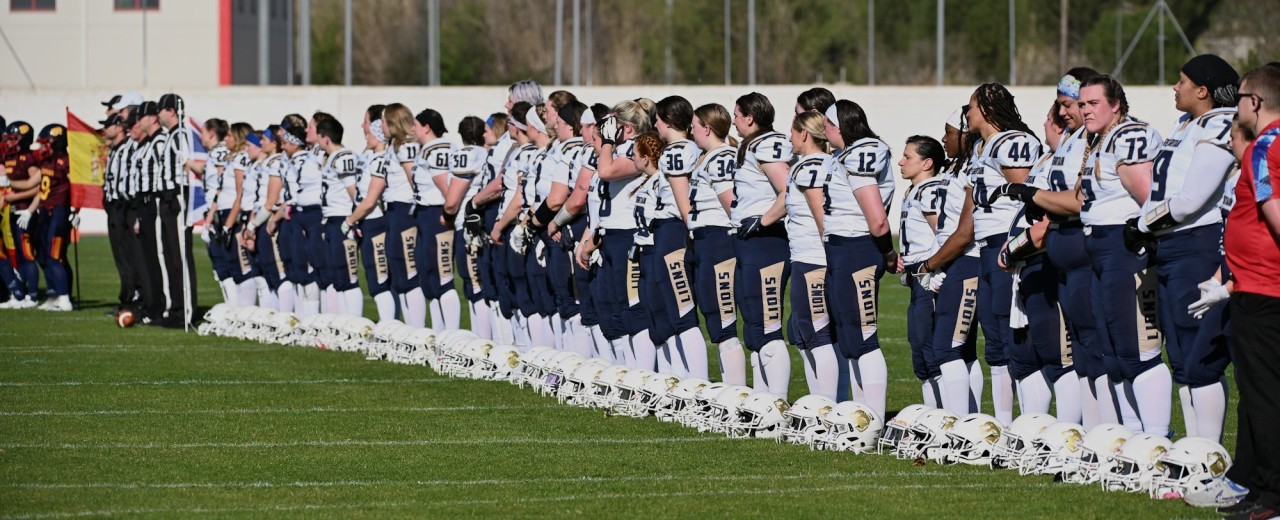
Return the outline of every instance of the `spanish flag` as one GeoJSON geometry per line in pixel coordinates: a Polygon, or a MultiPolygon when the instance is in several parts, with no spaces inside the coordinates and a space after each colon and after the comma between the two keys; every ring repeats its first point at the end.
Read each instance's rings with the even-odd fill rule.
{"type": "Polygon", "coordinates": [[[75,209],[89,208],[96,209],[103,209],[103,187],[105,169],[110,148],[97,130],[77,117],[67,108],[66,112],[68,136],[68,148],[70,159],[71,207],[75,209]]]}

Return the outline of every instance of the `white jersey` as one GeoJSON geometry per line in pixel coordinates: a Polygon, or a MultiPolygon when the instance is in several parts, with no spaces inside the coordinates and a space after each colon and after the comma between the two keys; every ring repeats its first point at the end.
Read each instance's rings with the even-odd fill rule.
{"type": "MultiPolygon", "coordinates": [[[[1050,151],[1043,154],[1032,167],[1025,181],[1026,185],[1035,187],[1042,190],[1050,190],[1051,179],[1053,172],[1053,160],[1056,156],[1050,151]]],[[[1005,244],[1006,249],[1011,251],[1016,249],[1014,244],[1018,237],[1030,226],[1025,217],[1027,205],[1021,204],[1019,209],[1009,227],[1005,244]]]]}
{"type": "Polygon", "coordinates": [[[659,159],[658,168],[662,174],[657,194],[660,205],[656,208],[657,214],[655,218],[661,219],[674,218],[682,218],[672,190],[669,178],[674,177],[683,177],[690,180],[702,152],[691,140],[683,139],[668,144],[663,150],[659,159]]]}
{"type": "MultiPolygon", "coordinates": [[[[250,162],[247,151],[240,151],[233,155],[227,163],[223,171],[222,187],[217,206],[222,209],[231,209],[236,203],[237,192],[236,187],[236,171],[240,172],[242,177],[241,190],[247,190],[245,184],[249,175],[250,162]]],[[[244,196],[241,196],[241,208],[243,211],[244,196]]]]}
{"type": "Polygon", "coordinates": [[[322,187],[322,216],[327,217],[342,217],[349,216],[354,208],[355,203],[348,188],[356,185],[359,172],[357,154],[349,149],[343,148],[326,157],[323,169],[322,187]]]}
{"type": "MultiPolygon", "coordinates": [[[[481,146],[473,145],[466,145],[455,150],[451,159],[450,176],[450,185],[454,182],[463,182],[468,183],[468,187],[460,202],[459,208],[463,207],[479,190],[482,185],[479,181],[487,169],[487,162],[488,150],[481,146]]],[[[464,218],[457,218],[455,222],[455,229],[462,230],[464,218]]]]}
{"type": "Polygon", "coordinates": [[[267,185],[267,175],[265,165],[266,157],[260,157],[257,161],[253,161],[247,166],[243,184],[244,192],[241,199],[241,212],[251,212],[261,207],[264,201],[267,185]]]}
{"type": "Polygon", "coordinates": [[[937,204],[941,201],[937,191],[943,187],[943,180],[938,177],[932,177],[909,187],[901,204],[899,235],[899,251],[905,265],[922,262],[934,254],[940,245],[936,238],[936,231],[927,219],[927,215],[937,215],[939,211],[937,204]]]}
{"type": "MultiPolygon", "coordinates": [[[[1149,196],[1141,211],[1145,216],[1181,191],[1188,181],[1195,181],[1192,176],[1198,176],[1201,172],[1190,172],[1193,155],[1197,146],[1204,143],[1219,147],[1230,153],[1230,133],[1236,108],[1220,108],[1209,111],[1198,118],[1193,118],[1188,114],[1183,114],[1171,135],[1165,138],[1160,153],[1154,160],[1149,196]]],[[[1204,206],[1175,226],[1154,232],[1157,236],[1182,230],[1222,223],[1222,213],[1216,209],[1228,186],[1217,186],[1214,194],[1204,206]]],[[[1234,191],[1234,183],[1229,188],[1234,191]]]]}
{"type": "Polygon", "coordinates": [[[700,163],[694,172],[690,181],[690,210],[687,225],[690,230],[709,226],[728,227],[732,226],[729,216],[719,198],[720,194],[734,189],[734,173],[736,169],[736,149],[728,144],[722,146],[700,157],[700,163]]]}
{"type": "Polygon", "coordinates": [[[382,200],[387,203],[412,203],[416,201],[415,184],[408,179],[411,172],[406,171],[403,163],[415,164],[420,154],[421,146],[416,141],[405,142],[394,148],[388,147],[385,153],[385,180],[387,184],[382,196],[382,200]]]}
{"type": "Polygon", "coordinates": [[[293,192],[294,204],[301,207],[320,206],[322,202],[322,163],[324,156],[310,150],[300,150],[290,158],[290,166],[291,176],[296,179],[295,188],[293,192]]]}
{"type": "Polygon", "coordinates": [[[523,200],[516,201],[517,189],[523,186],[523,179],[525,175],[526,163],[537,154],[538,150],[535,145],[529,144],[521,145],[517,144],[508,159],[502,175],[503,198],[499,208],[500,214],[505,213],[506,209],[510,204],[515,203],[523,205],[523,200]]]}
{"type": "MultiPolygon", "coordinates": [[[[387,154],[367,149],[362,155],[362,159],[359,163],[360,172],[356,184],[356,198],[354,202],[359,206],[369,195],[371,182],[374,177],[382,178],[385,184],[387,171],[387,154]]],[[[371,211],[364,219],[368,220],[380,218],[384,216],[382,204],[374,204],[371,211]]]]}
{"type": "Polygon", "coordinates": [[[664,180],[662,175],[655,174],[650,176],[641,176],[641,181],[634,192],[634,208],[633,213],[637,232],[633,241],[637,245],[653,245],[654,241],[652,233],[652,226],[658,212],[660,203],[659,196],[660,186],[664,180]]]}
{"type": "Polygon", "coordinates": [[[581,168],[581,155],[590,148],[585,146],[581,137],[574,137],[562,143],[550,176],[550,183],[555,184],[562,184],[572,189],[576,181],[577,175],[581,168]]]}
{"type": "MultiPolygon", "coordinates": [[[[635,205],[634,193],[643,181],[645,177],[637,172],[633,176],[620,180],[600,182],[597,187],[600,200],[600,206],[598,211],[599,223],[599,228],[606,229],[633,229],[635,225],[634,213],[635,205]]],[[[615,159],[632,157],[635,142],[631,139],[617,146],[613,153],[615,159]]]]}
{"type": "Polygon", "coordinates": [[[1086,225],[1122,225],[1138,214],[1140,208],[1135,198],[1123,187],[1117,167],[1154,161],[1160,151],[1162,140],[1160,134],[1147,124],[1130,118],[1119,123],[1112,129],[1087,157],[1081,180],[1081,187],[1084,197],[1081,212],[1081,220],[1086,225]]]}
{"type": "Polygon", "coordinates": [[[1226,220],[1227,216],[1235,205],[1236,198],[1235,191],[1239,178],[1240,172],[1240,165],[1238,162],[1232,165],[1232,171],[1228,174],[1223,195],[1218,205],[1221,214],[1224,221],[1226,220]]]}
{"type": "Polygon", "coordinates": [[[225,173],[229,171],[230,152],[224,142],[220,142],[208,150],[204,173],[202,181],[207,200],[217,204],[219,210],[231,209],[221,203],[220,191],[225,181],[225,173]]]}
{"type": "Polygon", "coordinates": [[[549,195],[552,181],[561,165],[561,147],[563,143],[553,142],[539,159],[530,169],[531,179],[529,184],[533,186],[533,196],[531,208],[536,210],[549,195]]]}
{"type": "Polygon", "coordinates": [[[444,175],[447,180],[450,167],[450,160],[452,152],[452,144],[444,138],[437,138],[424,144],[415,164],[414,179],[416,203],[423,206],[444,206],[444,195],[435,182],[436,177],[444,175]]]}
{"type": "Polygon", "coordinates": [[[589,227],[593,229],[598,227],[600,201],[598,187],[600,180],[596,174],[598,161],[598,156],[594,149],[590,146],[584,146],[578,157],[578,164],[579,172],[584,169],[590,171],[591,179],[588,185],[587,200],[586,207],[589,227]]]}
{"type": "Polygon", "coordinates": [[[740,224],[745,218],[761,216],[770,208],[778,196],[767,176],[763,173],[762,164],[777,162],[788,163],[793,159],[792,147],[786,136],[776,131],[770,131],[762,134],[752,141],[743,152],[735,174],[735,200],[732,210],[732,221],[740,224]]]}
{"type": "MultiPolygon", "coordinates": [[[[964,204],[967,196],[966,189],[966,181],[967,177],[964,173],[969,165],[965,164],[961,168],[958,174],[947,173],[939,177],[940,181],[935,193],[937,200],[933,207],[938,211],[936,242],[940,248],[955,231],[962,216],[964,204]]],[[[964,252],[964,256],[979,258],[980,254],[976,240],[968,245],[964,252]]]]}
{"type": "Polygon", "coordinates": [[[994,201],[990,200],[991,193],[1008,182],[1002,169],[1030,169],[1041,155],[1040,143],[1033,134],[1015,130],[998,132],[988,141],[980,141],[975,155],[971,159],[967,172],[974,202],[974,219],[975,241],[1008,232],[1010,224],[1021,207],[1020,203],[1004,196],[994,201]]]}
{"type": "MultiPolygon", "coordinates": [[[[1075,190],[1083,167],[1084,157],[1087,146],[1087,130],[1083,126],[1080,129],[1066,133],[1062,136],[1057,149],[1052,152],[1052,161],[1046,182],[1049,190],[1057,192],[1075,190]]],[[[1053,222],[1069,222],[1080,220],[1078,215],[1065,216],[1049,213],[1048,218],[1053,222]]]]}
{"type": "Polygon", "coordinates": [[[826,180],[831,178],[840,168],[833,158],[824,152],[802,156],[790,170],[785,200],[787,213],[786,229],[791,253],[790,258],[794,261],[818,265],[826,265],[826,260],[823,237],[819,232],[815,217],[807,201],[804,191],[810,189],[823,190],[826,180]]]}
{"type": "Polygon", "coordinates": [[[261,197],[259,200],[261,204],[265,204],[267,189],[267,185],[272,177],[277,178],[281,181],[280,194],[278,204],[283,205],[292,205],[292,195],[288,178],[288,166],[289,162],[286,156],[282,152],[277,152],[266,158],[263,167],[263,185],[260,186],[261,197]]]}
{"type": "Polygon", "coordinates": [[[543,199],[539,192],[539,185],[542,181],[543,164],[548,163],[547,171],[551,170],[550,165],[555,160],[550,157],[551,149],[539,149],[535,147],[533,152],[528,155],[523,155],[523,160],[520,167],[522,174],[520,181],[522,199],[520,203],[523,210],[536,209],[543,199]]]}
{"type": "Polygon", "coordinates": [[[858,237],[870,235],[867,218],[856,198],[855,191],[872,186],[877,188],[886,216],[888,215],[896,185],[891,166],[891,150],[885,142],[877,138],[863,138],[838,153],[834,158],[841,167],[834,171],[829,182],[825,183],[824,188],[826,214],[831,217],[825,221],[824,232],[826,236],[858,237]]]}

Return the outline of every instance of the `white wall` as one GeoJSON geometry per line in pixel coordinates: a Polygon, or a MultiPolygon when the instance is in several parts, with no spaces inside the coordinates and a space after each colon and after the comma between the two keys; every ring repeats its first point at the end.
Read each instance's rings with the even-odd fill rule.
{"type": "MultiPolygon", "coordinates": [[[[37,88],[120,87],[146,84],[160,86],[209,87],[218,85],[219,2],[206,0],[170,0],[161,2],[161,9],[145,13],[146,72],[144,76],[144,14],[140,11],[116,11],[111,0],[59,0],[55,11],[13,11],[0,6],[0,24],[37,88]]],[[[13,53],[0,48],[0,88],[5,89],[6,106],[11,89],[29,89],[30,85],[13,53]]]]}
{"type": "MultiPolygon", "coordinates": [[[[506,87],[245,87],[177,89],[187,101],[188,114],[197,118],[220,117],[232,122],[246,121],[258,128],[280,121],[284,114],[295,112],[305,115],[320,109],[335,114],[347,128],[347,142],[360,144],[359,126],[366,106],[377,103],[403,102],[415,111],[428,107],[438,109],[453,132],[459,119],[467,115],[485,116],[504,107],[506,87]]],[[[852,99],[863,106],[874,129],[895,150],[895,164],[906,138],[917,133],[940,137],[946,117],[969,98],[973,87],[866,87],[830,85],[837,97],[852,99]]],[[[785,128],[790,124],[797,94],[811,86],[786,86],[671,86],[575,87],[570,89],[587,103],[602,102],[611,105],[617,101],[644,96],[657,100],[667,95],[682,94],[696,106],[713,101],[729,107],[739,95],[754,90],[770,97],[779,113],[774,127],[785,128]]],[[[117,91],[68,89],[50,90],[6,89],[0,99],[0,113],[11,121],[21,118],[37,126],[62,118],[65,106],[87,121],[95,121],[103,115],[101,103],[117,91]]],[[[1127,90],[1132,113],[1166,133],[1177,119],[1170,87],[1132,87],[1127,90]]],[[[1043,119],[1053,101],[1056,92],[1049,86],[1028,86],[1011,88],[1024,119],[1033,130],[1041,133],[1043,119]]],[[[145,98],[154,99],[170,89],[142,89],[145,98]]],[[[891,219],[896,230],[896,218],[891,219]]]]}

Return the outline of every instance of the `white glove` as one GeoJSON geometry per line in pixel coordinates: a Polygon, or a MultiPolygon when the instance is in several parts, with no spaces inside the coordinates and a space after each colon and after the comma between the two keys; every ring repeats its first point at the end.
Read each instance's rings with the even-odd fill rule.
{"type": "Polygon", "coordinates": [[[78,230],[80,223],[80,217],[77,211],[70,214],[69,222],[71,227],[78,230]]]}
{"type": "Polygon", "coordinates": [[[946,272],[940,272],[938,273],[930,273],[933,275],[929,278],[927,288],[931,291],[936,293],[939,292],[945,280],[946,276],[946,272]]]}
{"type": "Polygon", "coordinates": [[[592,251],[590,256],[588,265],[595,266],[602,266],[603,261],[601,253],[599,249],[592,251]]]}
{"type": "Polygon", "coordinates": [[[598,127],[601,137],[602,144],[609,144],[616,145],[622,140],[623,132],[623,127],[620,121],[614,115],[608,115],[599,123],[598,127]]]}
{"type": "Polygon", "coordinates": [[[11,185],[10,180],[8,176],[4,174],[0,174],[0,188],[8,187],[11,185]]]}
{"type": "Polygon", "coordinates": [[[535,247],[534,251],[536,260],[539,266],[546,267],[547,263],[547,253],[544,241],[539,240],[535,242],[535,247]]]}
{"type": "Polygon", "coordinates": [[[520,255],[524,255],[527,249],[527,237],[524,225],[520,225],[511,233],[510,242],[510,246],[514,252],[520,255]]]}
{"type": "Polygon", "coordinates": [[[1201,319],[1210,309],[1229,298],[1229,291],[1219,280],[1211,278],[1197,285],[1200,291],[1200,299],[1194,302],[1188,306],[1188,313],[1197,319],[1201,319]]]}
{"type": "Polygon", "coordinates": [[[20,210],[14,211],[12,215],[17,217],[15,221],[20,230],[26,231],[32,218],[32,212],[29,208],[24,210],[20,210]]]}

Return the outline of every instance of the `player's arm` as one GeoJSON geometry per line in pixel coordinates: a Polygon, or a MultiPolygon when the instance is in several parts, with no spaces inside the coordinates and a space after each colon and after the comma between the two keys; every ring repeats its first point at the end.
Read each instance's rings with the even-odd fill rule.
{"type": "Polygon", "coordinates": [[[586,207],[591,184],[596,171],[586,167],[581,167],[576,179],[575,186],[573,191],[563,207],[563,211],[571,215],[575,216],[581,213],[586,207]]]}
{"type": "Polygon", "coordinates": [[[362,220],[372,213],[385,189],[386,185],[385,178],[378,176],[374,176],[370,178],[369,188],[369,192],[362,202],[354,209],[352,213],[346,220],[349,226],[353,224],[362,220]]]}
{"type": "Polygon", "coordinates": [[[1196,173],[1196,182],[1185,183],[1180,191],[1173,194],[1168,199],[1148,210],[1138,222],[1139,230],[1145,232],[1162,230],[1175,226],[1199,212],[1208,205],[1220,198],[1223,185],[1231,171],[1235,159],[1229,150],[1205,140],[1195,146],[1188,171],[1196,173]]]}
{"type": "Polygon", "coordinates": [[[812,187],[803,188],[802,186],[801,191],[804,196],[807,205],[814,218],[819,236],[823,236],[825,228],[824,221],[825,213],[824,209],[825,199],[822,188],[812,187]]]}
{"type": "Polygon", "coordinates": [[[963,207],[958,218],[956,231],[944,242],[934,254],[922,264],[921,270],[931,272],[959,258],[974,240],[974,233],[972,187],[967,187],[963,207]]]}
{"type": "Polygon", "coordinates": [[[234,175],[234,180],[235,198],[228,215],[227,219],[224,224],[227,229],[232,228],[239,219],[241,212],[241,204],[243,196],[243,185],[245,173],[243,168],[238,169],[233,169],[234,175]]]}
{"type": "Polygon", "coordinates": [[[1145,204],[1150,192],[1152,165],[1151,161],[1142,163],[1117,165],[1117,172],[1123,186],[1133,199],[1140,205],[1145,204]]]}

